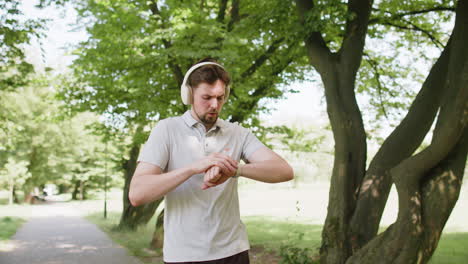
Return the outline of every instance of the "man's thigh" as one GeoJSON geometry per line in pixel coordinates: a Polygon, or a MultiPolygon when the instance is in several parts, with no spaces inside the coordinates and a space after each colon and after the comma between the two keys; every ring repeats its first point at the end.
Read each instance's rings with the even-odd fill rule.
{"type": "Polygon", "coordinates": [[[250,264],[248,250],[243,252],[242,252],[232,256],[225,258],[216,260],[197,262],[179,262],[175,263],[171,262],[165,262],[165,264],[250,264]]]}

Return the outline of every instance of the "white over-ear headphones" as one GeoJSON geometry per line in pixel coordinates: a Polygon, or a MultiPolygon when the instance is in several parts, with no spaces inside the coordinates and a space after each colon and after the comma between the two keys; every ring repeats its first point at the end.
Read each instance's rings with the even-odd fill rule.
{"type": "MultiPolygon", "coordinates": [[[[200,67],[204,66],[205,65],[215,65],[220,67],[224,70],[224,67],[217,63],[211,62],[202,62],[192,66],[187,72],[184,77],[183,84],[182,82],[181,89],[181,94],[182,102],[186,105],[193,104],[192,89],[188,83],[188,79],[193,71],[200,67]]],[[[225,97],[224,101],[226,102],[229,96],[230,90],[230,86],[226,84],[225,91],[225,97]]]]}

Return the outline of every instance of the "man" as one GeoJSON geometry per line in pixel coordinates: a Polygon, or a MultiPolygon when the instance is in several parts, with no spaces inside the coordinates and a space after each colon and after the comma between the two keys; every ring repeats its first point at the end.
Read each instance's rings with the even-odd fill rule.
{"type": "Polygon", "coordinates": [[[218,118],[223,105],[228,100],[230,79],[228,74],[222,66],[212,61],[205,61],[192,66],[186,74],[181,89],[182,102],[193,105],[184,115],[161,120],[155,127],[140,154],[137,167],[130,186],[129,197],[131,203],[135,206],[154,201],[165,196],[164,243],[163,253],[165,263],[216,263],[249,264],[248,252],[250,248],[245,227],[240,219],[237,185],[239,176],[270,183],[287,181],[293,179],[293,170],[285,160],[264,145],[249,131],[236,123],[231,123],[218,118]],[[238,163],[241,159],[245,161],[245,166],[238,163]]]}

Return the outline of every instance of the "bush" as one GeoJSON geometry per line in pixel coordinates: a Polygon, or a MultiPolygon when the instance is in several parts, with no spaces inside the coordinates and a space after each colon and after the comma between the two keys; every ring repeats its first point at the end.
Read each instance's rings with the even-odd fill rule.
{"type": "Polygon", "coordinates": [[[304,232],[299,232],[296,239],[288,241],[288,244],[282,245],[279,252],[281,259],[279,264],[317,264],[318,262],[314,260],[313,252],[310,248],[298,247],[292,245],[297,245],[297,241],[302,241],[304,237],[304,232]]]}

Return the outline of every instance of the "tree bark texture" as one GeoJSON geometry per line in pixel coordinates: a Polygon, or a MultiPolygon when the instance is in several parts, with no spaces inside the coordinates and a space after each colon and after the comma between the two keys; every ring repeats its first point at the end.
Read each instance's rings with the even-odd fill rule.
{"type": "Polygon", "coordinates": [[[74,184],[74,188],[72,194],[72,200],[78,200],[78,196],[80,184],[80,181],[79,180],[75,180],[74,184]]]}
{"type": "Polygon", "coordinates": [[[125,182],[123,196],[123,210],[118,228],[123,229],[129,229],[134,230],[139,226],[148,222],[154,214],[157,208],[161,201],[156,201],[149,203],[136,207],[132,206],[128,198],[130,183],[137,165],[137,160],[139,153],[140,148],[139,144],[134,142],[130,150],[130,156],[129,160],[125,161],[123,166],[125,171],[125,182]]]}
{"type": "Polygon", "coordinates": [[[9,205],[12,205],[14,201],[14,185],[12,184],[10,184],[9,189],[9,205]]]}
{"type": "Polygon", "coordinates": [[[161,249],[162,251],[164,239],[164,209],[159,213],[155,226],[155,231],[153,232],[153,236],[152,240],[150,244],[150,248],[155,249],[161,249]]]}
{"type": "Polygon", "coordinates": [[[79,183],[79,188],[80,200],[86,200],[86,181],[81,180],[79,181],[80,185],[79,183]]]}
{"type": "Polygon", "coordinates": [[[426,263],[432,255],[436,247],[445,224],[459,196],[467,156],[468,90],[468,51],[466,51],[468,31],[468,1],[464,0],[458,3],[456,21],[451,40],[447,46],[450,51],[448,58],[448,70],[443,83],[443,91],[437,123],[430,146],[419,153],[403,160],[388,171],[398,191],[399,207],[398,217],[395,223],[384,232],[373,239],[351,257],[346,263],[426,263]]]}
{"type": "MultiPolygon", "coordinates": [[[[463,48],[468,46],[467,0],[459,1],[456,12],[456,25],[449,42],[439,59],[434,65],[405,118],[386,140],[366,170],[366,140],[360,112],[354,94],[356,74],[361,61],[372,1],[352,1],[348,1],[348,11],[357,15],[348,20],[341,48],[337,53],[330,52],[320,32],[307,32],[304,40],[310,62],[321,76],[324,85],[328,112],[335,140],[335,157],[330,188],[328,211],[322,235],[320,254],[321,263],[426,263],[434,251],[444,226],[458,198],[467,154],[466,124],[468,119],[468,52],[463,48]],[[376,236],[380,221],[392,182],[398,187],[399,209],[397,221],[381,234],[376,236]],[[420,153],[413,155],[428,132],[439,110],[438,120],[431,145],[420,153]]],[[[314,8],[314,1],[296,0],[300,17],[305,24],[307,16],[314,8]]]]}
{"type": "Polygon", "coordinates": [[[392,185],[392,181],[389,175],[389,170],[405,159],[412,155],[419,146],[428,132],[433,122],[439,108],[444,89],[444,84],[446,80],[450,47],[448,44],[440,57],[432,68],[427,78],[405,117],[397,127],[386,139],[372,160],[366,172],[366,176],[362,182],[356,208],[352,218],[350,235],[353,242],[353,249],[357,249],[361,247],[377,234],[380,222],[387,200],[392,185]]]}
{"type": "MultiPolygon", "coordinates": [[[[322,235],[322,244],[320,249],[321,263],[344,263],[351,254],[351,245],[348,235],[349,222],[356,205],[356,195],[365,173],[366,155],[367,155],[366,136],[361,113],[356,100],[355,91],[355,79],[361,62],[372,2],[368,0],[350,0],[348,6],[348,12],[357,15],[347,20],[346,29],[341,48],[337,53],[332,53],[328,48],[320,32],[310,32],[304,39],[310,62],[320,74],[324,85],[327,104],[327,110],[335,141],[335,156],[330,186],[328,211],[322,235]]],[[[300,18],[305,24],[307,15],[314,9],[314,1],[296,0],[300,18]]]]}
{"type": "Polygon", "coordinates": [[[11,205],[15,203],[19,203],[19,201],[16,191],[16,186],[14,184],[10,184],[9,191],[9,204],[11,205]]]}

